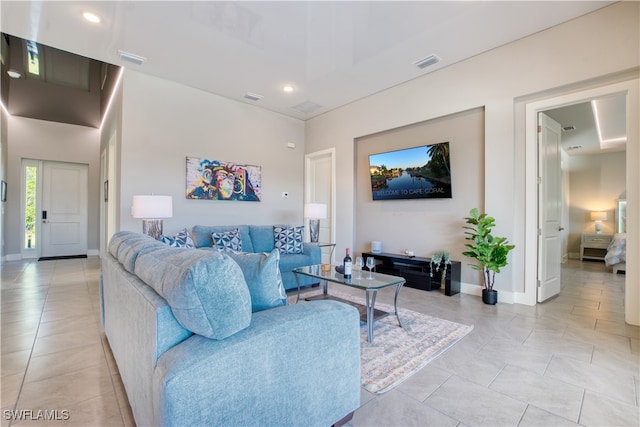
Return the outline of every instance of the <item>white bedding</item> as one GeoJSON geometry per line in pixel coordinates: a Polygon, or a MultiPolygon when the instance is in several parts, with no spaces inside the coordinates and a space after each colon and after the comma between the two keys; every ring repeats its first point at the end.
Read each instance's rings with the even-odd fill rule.
{"type": "Polygon", "coordinates": [[[608,247],[607,253],[605,257],[605,265],[610,266],[626,262],[626,233],[615,233],[613,238],[608,247]]]}

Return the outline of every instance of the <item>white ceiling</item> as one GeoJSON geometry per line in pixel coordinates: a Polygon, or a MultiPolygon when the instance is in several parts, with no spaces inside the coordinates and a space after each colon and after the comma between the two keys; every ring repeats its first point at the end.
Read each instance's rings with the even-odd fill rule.
{"type": "Polygon", "coordinates": [[[0,31],[105,62],[123,66],[304,120],[486,51],[593,11],[612,3],[608,1],[356,1],[231,2],[227,1],[134,2],[130,1],[0,1],[0,31]],[[412,63],[433,54],[437,55],[442,61],[425,69],[419,69],[412,63]],[[143,65],[135,65],[120,59],[119,50],[147,58],[143,65]],[[99,24],[88,24],[80,15],[85,11],[94,12],[103,19],[99,24]],[[260,101],[249,101],[243,97],[248,92],[264,96],[260,101]],[[292,108],[299,105],[320,106],[307,113],[292,108]],[[293,86],[294,92],[285,93],[281,90],[286,83],[293,86]]]}
{"type": "Polygon", "coordinates": [[[561,145],[569,155],[596,154],[605,152],[622,151],[626,150],[626,96],[622,94],[617,94],[585,102],[553,109],[544,112],[550,117],[559,123],[563,128],[571,127],[575,129],[563,129],[561,137],[561,145]]]}

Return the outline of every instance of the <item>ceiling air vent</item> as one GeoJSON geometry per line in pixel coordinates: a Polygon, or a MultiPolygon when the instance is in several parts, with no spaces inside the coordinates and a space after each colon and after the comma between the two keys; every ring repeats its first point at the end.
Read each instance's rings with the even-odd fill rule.
{"type": "Polygon", "coordinates": [[[321,108],[322,108],[322,106],[313,102],[309,101],[305,101],[292,107],[291,108],[297,111],[301,112],[305,114],[309,114],[321,108]]]}
{"type": "Polygon", "coordinates": [[[263,97],[263,95],[256,94],[254,93],[248,92],[244,95],[244,99],[245,98],[252,101],[258,101],[262,99],[263,97]]]}
{"type": "Polygon", "coordinates": [[[118,52],[121,60],[133,63],[137,65],[141,65],[145,62],[147,58],[120,50],[118,52]]]}
{"type": "Polygon", "coordinates": [[[575,125],[569,125],[567,126],[562,127],[562,131],[566,132],[571,131],[577,130],[575,125]]]}
{"type": "Polygon", "coordinates": [[[573,150],[580,149],[584,146],[582,145],[572,145],[568,147],[567,146],[567,150],[573,150]]]}
{"type": "Polygon", "coordinates": [[[415,63],[412,64],[421,69],[428,67],[437,63],[441,60],[440,59],[439,57],[435,55],[430,55],[414,62],[415,63]]]}

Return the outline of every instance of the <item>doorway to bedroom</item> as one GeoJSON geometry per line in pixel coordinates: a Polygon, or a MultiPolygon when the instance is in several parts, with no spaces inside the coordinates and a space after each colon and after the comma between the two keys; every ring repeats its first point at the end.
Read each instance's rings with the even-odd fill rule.
{"type": "MultiPolygon", "coordinates": [[[[543,284],[549,266],[557,266],[557,288],[551,293],[541,285],[538,289],[538,302],[543,301],[565,291],[575,271],[613,273],[611,266],[605,265],[604,258],[608,244],[617,232],[625,226],[618,207],[620,200],[626,200],[627,194],[627,92],[620,91],[601,94],[581,100],[559,102],[555,105],[550,101],[539,113],[539,127],[547,119],[556,126],[558,143],[557,173],[549,175],[557,180],[557,206],[543,197],[548,190],[543,183],[539,189],[539,229],[543,231],[540,240],[538,275],[543,284]],[[544,243],[548,241],[544,231],[546,214],[555,210],[559,213],[557,228],[558,250],[545,252],[544,243]],[[588,251],[595,247],[599,248],[597,255],[588,251]]],[[[544,183],[553,159],[541,145],[539,156],[539,172],[544,183]]],[[[615,303],[624,313],[624,298],[615,303]]],[[[624,278],[612,277],[612,281],[624,282],[624,278]]],[[[538,144],[545,144],[542,137],[538,144]]]]}

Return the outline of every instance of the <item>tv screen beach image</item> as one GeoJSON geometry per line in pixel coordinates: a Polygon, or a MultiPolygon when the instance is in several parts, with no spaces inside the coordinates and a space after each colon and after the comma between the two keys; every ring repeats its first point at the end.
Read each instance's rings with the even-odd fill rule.
{"type": "Polygon", "coordinates": [[[413,199],[430,198],[452,198],[449,141],[436,144],[428,145],[369,155],[369,159],[371,183],[373,200],[413,199]]]}

